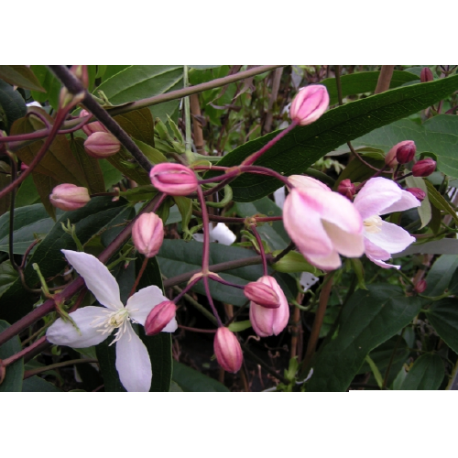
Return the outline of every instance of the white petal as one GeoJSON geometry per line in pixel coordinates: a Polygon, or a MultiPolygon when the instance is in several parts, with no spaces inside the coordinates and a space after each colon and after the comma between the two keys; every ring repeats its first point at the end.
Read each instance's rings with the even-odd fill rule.
{"type": "Polygon", "coordinates": [[[411,244],[416,241],[415,237],[411,236],[408,232],[395,224],[382,221],[381,232],[374,233],[366,232],[365,237],[371,241],[375,245],[390,253],[391,254],[401,252],[411,244]]]}
{"type": "Polygon", "coordinates": [[[172,318],[172,319],[161,332],[166,332],[171,333],[175,332],[178,327],[178,326],[177,322],[175,318],[172,318]]]}
{"type": "Polygon", "coordinates": [[[325,256],[311,255],[304,256],[308,262],[317,267],[323,270],[333,270],[339,268],[341,265],[341,261],[339,255],[336,251],[332,251],[330,254],[325,256]]]}
{"type": "Polygon", "coordinates": [[[386,260],[390,258],[391,254],[387,251],[376,245],[372,243],[369,239],[365,238],[365,252],[366,256],[370,258],[372,261],[372,258],[380,260],[386,260]]]}
{"type": "Polygon", "coordinates": [[[67,250],[61,250],[64,254],[68,261],[83,278],[87,287],[95,296],[99,303],[112,310],[117,310],[123,307],[120,298],[119,286],[115,279],[104,264],[99,261],[96,257],[86,253],[67,250]]]}
{"type": "Polygon", "coordinates": [[[225,223],[220,222],[214,227],[210,229],[210,241],[218,243],[229,246],[233,244],[236,239],[235,235],[228,227],[225,223]]]}
{"type": "Polygon", "coordinates": [[[75,348],[84,348],[99,344],[108,337],[108,334],[102,334],[100,331],[101,328],[96,328],[91,325],[98,317],[106,317],[110,312],[106,308],[89,306],[77,310],[69,315],[76,323],[80,331],[80,334],[70,322],[65,322],[60,318],[47,329],[46,336],[48,341],[54,344],[67,346],[75,348]]]}
{"type": "Polygon", "coordinates": [[[361,257],[364,253],[364,238],[362,233],[358,234],[348,233],[337,226],[327,221],[323,221],[322,223],[325,228],[328,235],[332,241],[336,250],[341,254],[348,257],[361,257]]]}
{"type": "Polygon", "coordinates": [[[130,297],[127,302],[126,307],[129,312],[129,316],[136,322],[144,326],[147,317],[150,312],[155,306],[164,301],[168,300],[162,293],[162,291],[156,286],[149,286],[141,289],[130,297]]]}
{"type": "Polygon", "coordinates": [[[389,264],[382,261],[374,258],[369,255],[366,256],[372,261],[372,262],[381,267],[385,269],[391,268],[395,268],[399,270],[402,267],[398,265],[389,264]]]}
{"type": "Polygon", "coordinates": [[[421,206],[421,202],[409,192],[402,190],[401,199],[396,202],[384,210],[382,214],[388,214],[394,212],[399,212],[407,210],[421,206]]]}
{"type": "Polygon", "coordinates": [[[151,386],[152,374],[151,362],[146,347],[134,331],[129,322],[126,332],[116,344],[116,368],[118,372],[120,380],[125,389],[130,392],[148,392],[151,386]]]}

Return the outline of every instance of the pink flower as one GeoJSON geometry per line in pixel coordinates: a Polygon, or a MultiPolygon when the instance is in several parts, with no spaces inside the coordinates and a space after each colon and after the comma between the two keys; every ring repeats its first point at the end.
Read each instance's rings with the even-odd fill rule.
{"type": "Polygon", "coordinates": [[[267,308],[264,306],[252,301],[250,303],[250,310],[249,315],[252,326],[258,336],[265,337],[273,335],[277,335],[284,330],[288,322],[290,314],[288,303],[286,298],[281,288],[275,279],[270,276],[262,276],[257,282],[264,284],[271,288],[275,293],[279,300],[279,308],[267,308]]]}
{"type": "Polygon", "coordinates": [[[243,356],[240,344],[235,334],[225,327],[219,327],[215,335],[214,342],[214,349],[217,361],[224,370],[228,372],[235,373],[240,370],[243,360],[243,356]]]}
{"type": "Polygon", "coordinates": [[[142,213],[135,222],[132,228],[132,239],[137,250],[148,258],[156,256],[163,242],[164,236],[163,221],[154,213],[142,213]]]}
{"type": "Polygon", "coordinates": [[[52,205],[64,211],[72,211],[84,207],[90,200],[88,189],[84,187],[79,187],[73,184],[65,183],[66,184],[61,184],[55,187],[49,197],[52,205]]]}
{"type": "Polygon", "coordinates": [[[424,159],[419,161],[413,165],[412,170],[412,175],[415,177],[426,177],[430,175],[435,171],[436,167],[436,161],[432,160],[434,159],[424,159]]]}
{"type": "Polygon", "coordinates": [[[385,162],[388,166],[393,167],[399,163],[404,164],[411,161],[415,156],[416,150],[416,146],[413,140],[406,140],[399,143],[393,146],[387,154],[385,158],[385,162]]]}
{"type": "Polygon", "coordinates": [[[390,258],[392,253],[399,253],[416,240],[406,231],[395,224],[384,221],[378,216],[395,212],[402,211],[417,207],[422,204],[410,192],[403,190],[394,182],[385,178],[377,177],[369,180],[358,193],[354,201],[354,205],[364,221],[364,236],[365,254],[371,261],[383,268],[400,268],[400,266],[385,263],[384,261],[390,258]]]}
{"type": "Polygon", "coordinates": [[[190,169],[181,164],[165,163],[154,165],[150,172],[150,178],[153,186],[160,191],[173,196],[185,196],[197,190],[198,186],[198,182],[195,173],[190,169]]]}
{"type": "Polygon", "coordinates": [[[121,144],[117,138],[110,133],[106,132],[94,132],[88,137],[84,143],[84,147],[87,153],[91,156],[95,158],[102,159],[113,155],[117,153],[121,149],[121,144]]]}
{"type": "Polygon", "coordinates": [[[291,119],[296,121],[302,126],[310,124],[317,120],[325,112],[329,105],[329,97],[326,86],[321,85],[311,85],[301,88],[291,104],[290,115],[291,119]]]}
{"type": "Polygon", "coordinates": [[[278,296],[273,288],[264,283],[260,279],[255,282],[251,282],[246,285],[244,289],[244,293],[247,298],[252,301],[258,304],[267,308],[278,308],[280,305],[280,301],[278,296]]]}
{"type": "Polygon", "coordinates": [[[321,269],[330,270],[339,268],[341,264],[339,254],[349,257],[360,257],[364,252],[363,229],[362,218],[352,203],[345,197],[333,191],[318,180],[308,177],[293,175],[288,180],[295,186],[286,199],[283,210],[283,221],[286,230],[302,255],[312,264],[321,269]]]}
{"type": "Polygon", "coordinates": [[[148,315],[146,319],[145,326],[145,333],[150,336],[155,335],[162,331],[171,321],[175,316],[177,308],[174,302],[167,300],[162,302],[153,308],[148,315]]]}

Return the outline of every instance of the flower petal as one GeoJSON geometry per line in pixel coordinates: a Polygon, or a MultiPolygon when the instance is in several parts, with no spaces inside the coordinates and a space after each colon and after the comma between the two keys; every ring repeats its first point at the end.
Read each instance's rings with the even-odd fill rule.
{"type": "Polygon", "coordinates": [[[98,317],[106,317],[111,311],[101,307],[88,306],[77,310],[71,313],[70,317],[74,320],[80,331],[80,334],[70,322],[65,322],[60,318],[55,321],[48,329],[46,333],[47,340],[52,343],[58,345],[63,345],[75,348],[84,348],[99,344],[107,338],[109,334],[102,334],[99,329],[91,325],[98,317]]]}
{"type": "Polygon", "coordinates": [[[129,316],[136,322],[144,326],[147,316],[154,307],[160,303],[168,299],[163,295],[161,290],[156,286],[149,286],[141,289],[130,297],[127,301],[126,308],[129,312],[129,316]]]}
{"type": "Polygon", "coordinates": [[[176,319],[177,318],[172,318],[172,319],[161,332],[165,332],[172,333],[176,331],[178,327],[178,325],[176,319]]]}
{"type": "Polygon", "coordinates": [[[375,215],[385,214],[387,213],[386,209],[390,207],[402,198],[402,190],[395,182],[381,177],[376,177],[369,180],[358,193],[354,201],[354,205],[362,216],[363,220],[375,215]]]}
{"type": "Polygon", "coordinates": [[[361,257],[364,253],[364,236],[360,233],[356,234],[347,232],[343,230],[334,224],[324,220],[322,223],[328,235],[332,241],[337,252],[348,257],[361,257]]]}
{"type": "Polygon", "coordinates": [[[390,253],[391,254],[401,252],[411,244],[416,241],[415,237],[411,236],[408,232],[395,224],[382,221],[381,232],[373,233],[366,232],[364,236],[375,245],[390,253]]]}
{"type": "Polygon", "coordinates": [[[106,266],[95,257],[86,253],[67,250],[61,250],[64,254],[68,261],[83,278],[87,287],[95,296],[99,303],[112,310],[118,310],[124,307],[120,300],[120,293],[118,284],[113,276],[109,271],[106,266]]]}
{"type": "Polygon", "coordinates": [[[376,245],[372,243],[369,239],[365,238],[365,252],[366,256],[372,260],[372,258],[378,259],[381,260],[386,260],[390,258],[391,254],[387,251],[376,245]]]}
{"type": "Polygon", "coordinates": [[[338,268],[341,266],[341,262],[340,257],[336,250],[331,252],[331,253],[325,256],[314,255],[304,256],[308,262],[317,267],[323,270],[333,270],[338,268]]]}
{"type": "Polygon", "coordinates": [[[372,261],[372,262],[381,267],[386,269],[391,268],[395,268],[399,270],[402,267],[398,265],[388,264],[380,260],[374,258],[369,255],[366,256],[372,261]]]}
{"type": "Polygon", "coordinates": [[[408,191],[402,190],[401,193],[401,199],[396,202],[384,210],[382,214],[388,214],[394,212],[399,212],[407,210],[421,206],[421,202],[408,191]]]}
{"type": "Polygon", "coordinates": [[[126,332],[116,344],[116,368],[118,372],[120,380],[125,389],[130,392],[148,392],[151,386],[152,374],[151,362],[146,347],[137,335],[129,322],[126,326],[126,332]]]}
{"type": "Polygon", "coordinates": [[[310,188],[316,188],[330,192],[333,191],[329,187],[320,181],[311,177],[307,176],[299,175],[292,175],[288,177],[288,181],[292,184],[297,187],[310,188]]]}

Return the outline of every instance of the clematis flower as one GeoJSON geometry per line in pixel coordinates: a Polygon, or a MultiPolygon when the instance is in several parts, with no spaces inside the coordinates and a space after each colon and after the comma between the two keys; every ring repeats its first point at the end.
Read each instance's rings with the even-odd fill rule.
{"type": "Polygon", "coordinates": [[[286,230],[302,255],[312,264],[320,269],[331,270],[339,268],[341,264],[339,254],[350,257],[359,257],[364,253],[363,224],[359,213],[347,198],[333,191],[323,183],[310,177],[294,175],[287,179],[295,186],[286,199],[283,209],[283,221],[286,230]]]}
{"type": "MultiPolygon", "coordinates": [[[[150,390],[152,375],[151,364],[147,349],[132,327],[131,322],[135,322],[144,326],[147,316],[154,307],[167,299],[162,294],[161,290],[156,286],[151,286],[141,289],[129,298],[125,307],[121,302],[119,287],[115,279],[106,266],[93,256],[85,253],[66,250],[62,250],[68,261],[83,278],[87,287],[104,307],[89,306],[78,309],[69,314],[79,328],[79,332],[70,322],[65,322],[60,318],[48,328],[46,335],[48,341],[54,344],[68,346],[76,348],[84,348],[99,344],[106,339],[115,331],[114,341],[110,345],[116,343],[116,367],[121,382],[127,391],[137,391],[146,392],[150,390]]],[[[177,328],[176,319],[172,318],[163,331],[168,332],[174,332],[177,328]]]]}
{"type": "Polygon", "coordinates": [[[379,216],[395,212],[402,211],[417,207],[421,205],[420,201],[409,192],[401,189],[395,182],[378,176],[369,180],[358,193],[354,201],[354,205],[361,215],[364,222],[364,234],[365,254],[371,261],[383,268],[400,268],[400,266],[384,263],[392,254],[400,252],[417,240],[403,229],[395,224],[384,221],[379,216]]]}

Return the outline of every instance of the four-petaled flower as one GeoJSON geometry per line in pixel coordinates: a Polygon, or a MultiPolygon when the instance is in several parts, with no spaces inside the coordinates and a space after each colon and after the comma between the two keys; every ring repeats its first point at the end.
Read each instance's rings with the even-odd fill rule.
{"type": "MultiPolygon", "coordinates": [[[[48,328],[46,335],[49,342],[60,345],[64,345],[76,348],[84,348],[99,344],[111,335],[114,330],[115,334],[112,344],[116,342],[116,367],[121,382],[127,391],[149,391],[151,384],[152,374],[151,363],[147,349],[132,327],[131,321],[143,325],[150,311],[157,305],[166,300],[158,286],[151,286],[141,289],[129,298],[125,307],[121,302],[119,286],[115,279],[106,266],[93,256],[85,253],[66,250],[62,250],[68,261],[84,279],[87,287],[105,308],[94,306],[86,306],[69,314],[78,327],[79,331],[69,322],[65,322],[60,318],[48,328]]],[[[162,332],[173,332],[178,328],[174,317],[162,332]]]]}
{"type": "Polygon", "coordinates": [[[403,190],[394,182],[388,179],[377,177],[369,180],[358,193],[354,201],[354,205],[363,219],[365,252],[366,256],[373,262],[383,268],[399,268],[401,267],[383,262],[391,258],[391,254],[400,252],[417,240],[403,229],[395,224],[384,221],[378,216],[394,212],[403,211],[420,206],[420,201],[409,192],[403,190]]]}

